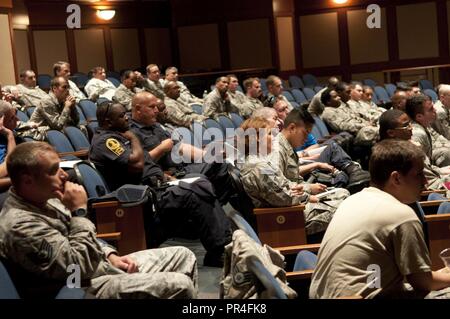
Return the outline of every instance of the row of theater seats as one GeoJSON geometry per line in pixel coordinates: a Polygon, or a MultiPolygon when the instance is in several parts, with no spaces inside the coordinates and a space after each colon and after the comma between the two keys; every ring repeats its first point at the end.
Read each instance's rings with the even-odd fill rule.
{"type": "MultiPolygon", "coordinates": [[[[50,88],[50,83],[53,77],[47,74],[39,74],[36,79],[39,87],[47,92],[50,88]]],[[[79,73],[75,73],[69,78],[73,81],[81,88],[85,88],[84,87],[91,77],[81,72],[79,73]]],[[[107,71],[106,74],[108,80],[110,80],[117,88],[120,84],[120,73],[113,71],[107,71]]]]}

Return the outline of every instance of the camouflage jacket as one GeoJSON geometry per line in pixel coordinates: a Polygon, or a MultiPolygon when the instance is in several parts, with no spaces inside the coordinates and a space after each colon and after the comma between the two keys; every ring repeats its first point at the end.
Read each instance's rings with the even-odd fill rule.
{"type": "Polygon", "coordinates": [[[27,108],[31,106],[38,106],[42,100],[48,97],[48,94],[37,86],[33,88],[29,88],[21,84],[16,85],[18,86],[5,88],[7,92],[12,93],[14,92],[14,90],[18,91],[19,95],[16,101],[21,106],[21,110],[25,110],[27,108]]]}
{"type": "Polygon", "coordinates": [[[420,145],[420,146],[426,155],[429,159],[432,159],[432,140],[431,135],[427,128],[424,127],[418,123],[414,121],[412,121],[412,128],[413,126],[412,135],[412,140],[420,145]]]}
{"type": "Polygon", "coordinates": [[[69,90],[69,94],[74,97],[75,97],[76,101],[76,103],[79,103],[79,101],[86,98],[85,94],[83,93],[73,81],[69,80],[68,82],[70,87],[69,90]]]}
{"type": "Polygon", "coordinates": [[[163,85],[164,81],[160,79],[160,80],[156,82],[152,81],[149,79],[148,79],[142,84],[144,85],[144,89],[152,94],[158,98],[162,100],[164,100],[165,94],[164,95],[163,85]]]}
{"type": "Polygon", "coordinates": [[[201,99],[193,95],[187,87],[183,82],[177,81],[177,83],[180,88],[180,97],[177,99],[181,102],[185,104],[197,103],[198,104],[203,104],[203,99],[201,99]]]}
{"type": "Polygon", "coordinates": [[[191,123],[194,121],[202,122],[206,117],[202,115],[195,113],[192,108],[178,100],[175,100],[165,96],[164,102],[166,106],[167,110],[167,115],[165,121],[173,124],[177,126],[181,126],[189,128],[191,127],[191,123]]]}
{"type": "Polygon", "coordinates": [[[129,89],[125,86],[125,85],[121,84],[120,85],[115,92],[113,99],[114,101],[123,105],[127,110],[127,111],[131,111],[131,104],[133,96],[137,93],[129,89]]]}
{"type": "Polygon", "coordinates": [[[450,112],[448,108],[447,108],[438,100],[434,105],[434,107],[436,111],[437,117],[432,126],[436,131],[447,139],[450,140],[450,112]]]}
{"type": "Polygon", "coordinates": [[[228,116],[231,112],[239,113],[239,109],[235,105],[231,103],[230,99],[223,99],[217,89],[212,90],[207,96],[204,101],[203,110],[203,115],[208,118],[216,118],[221,115],[228,116]]]}

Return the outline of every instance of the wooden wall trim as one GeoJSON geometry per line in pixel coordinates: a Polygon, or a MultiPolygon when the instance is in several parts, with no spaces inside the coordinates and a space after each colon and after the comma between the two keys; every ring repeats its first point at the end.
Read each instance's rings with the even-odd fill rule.
{"type": "Polygon", "coordinates": [[[338,30],[340,54],[340,62],[342,70],[341,74],[344,81],[350,81],[351,77],[350,66],[351,64],[350,51],[348,30],[347,11],[346,9],[338,9],[337,13],[338,23],[338,30]]]}
{"type": "Polygon", "coordinates": [[[75,38],[73,29],[66,29],[66,42],[68,55],[68,59],[70,64],[71,73],[75,73],[78,72],[77,57],[76,53],[75,38]]]}
{"type": "Polygon", "coordinates": [[[10,33],[10,39],[11,47],[13,58],[14,75],[16,83],[18,83],[19,78],[18,76],[17,67],[16,48],[14,38],[13,26],[12,21],[12,14],[10,11],[8,14],[8,21],[10,33]]]}
{"type": "Polygon", "coordinates": [[[270,44],[271,50],[272,66],[276,67],[277,70],[281,69],[280,68],[280,62],[279,51],[278,38],[276,28],[276,23],[275,19],[276,19],[273,15],[269,20],[269,26],[270,44]]]}
{"type": "Polygon", "coordinates": [[[104,28],[103,26],[104,37],[105,43],[104,41],[105,46],[106,60],[107,66],[106,64],[106,69],[109,70],[115,70],[114,66],[113,53],[112,46],[111,31],[110,27],[106,26],[104,28]]]}
{"type": "Polygon", "coordinates": [[[221,61],[221,69],[227,70],[231,69],[230,49],[229,42],[228,31],[227,22],[225,21],[220,21],[218,25],[219,42],[219,46],[221,61]]]}
{"type": "Polygon", "coordinates": [[[140,62],[141,66],[142,66],[146,65],[147,61],[147,48],[146,41],[145,32],[144,28],[140,27],[139,29],[138,27],[138,38],[139,44],[140,62]]]}
{"type": "Polygon", "coordinates": [[[34,38],[33,31],[29,26],[27,29],[27,37],[29,50],[30,56],[30,68],[36,72],[37,72],[37,64],[36,51],[34,43],[34,38]]]}
{"type": "Polygon", "coordinates": [[[448,20],[447,13],[447,0],[438,0],[436,4],[437,18],[438,30],[439,52],[439,56],[450,56],[449,43],[448,20]]]}

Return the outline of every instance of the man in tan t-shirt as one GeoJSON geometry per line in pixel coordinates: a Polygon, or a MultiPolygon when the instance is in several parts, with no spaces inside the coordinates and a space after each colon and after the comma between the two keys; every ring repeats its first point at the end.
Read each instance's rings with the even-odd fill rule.
{"type": "MultiPolygon", "coordinates": [[[[333,298],[356,295],[364,297],[391,297],[396,298],[420,296],[419,291],[429,292],[450,287],[450,274],[447,270],[431,271],[431,263],[421,224],[413,210],[405,204],[411,203],[419,199],[422,187],[427,183],[423,173],[424,153],[420,148],[407,141],[393,140],[389,139],[381,142],[374,146],[370,161],[371,187],[351,196],[341,203],[328,227],[319,251],[318,262],[314,272],[309,293],[311,298],[333,298]],[[403,283],[405,279],[415,291],[408,291],[403,283]]],[[[450,289],[438,293],[445,297],[450,297],[450,289]]]]}

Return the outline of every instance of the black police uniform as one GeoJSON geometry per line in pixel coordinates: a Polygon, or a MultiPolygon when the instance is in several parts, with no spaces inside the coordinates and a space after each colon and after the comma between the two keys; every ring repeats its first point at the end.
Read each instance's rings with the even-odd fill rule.
{"type": "Polygon", "coordinates": [[[144,184],[153,187],[156,192],[157,200],[155,204],[158,217],[167,236],[177,236],[190,218],[198,228],[200,239],[207,252],[213,254],[221,254],[223,247],[231,241],[230,223],[212,190],[212,186],[208,180],[202,179],[192,184],[181,183],[177,186],[169,186],[165,188],[155,188],[155,179],[164,182],[164,174],[160,167],[153,162],[148,153],[144,151],[144,158],[145,162],[143,171],[139,173],[132,173],[128,171],[128,159],[131,152],[131,142],[117,132],[106,130],[99,128],[93,138],[89,154],[89,158],[104,177],[112,191],[125,184],[144,184]]]}
{"type": "MultiPolygon", "coordinates": [[[[222,205],[226,204],[230,198],[235,192],[230,175],[228,173],[228,163],[176,163],[172,160],[171,153],[169,152],[161,157],[157,162],[163,171],[168,171],[174,168],[177,173],[194,174],[203,174],[212,183],[216,192],[216,195],[222,205]]],[[[139,139],[145,151],[148,152],[152,150],[159,145],[165,140],[171,138],[171,134],[166,130],[164,126],[158,123],[150,126],[144,126],[133,120],[130,121],[130,130],[132,130],[139,139]]],[[[175,145],[180,142],[174,141],[175,145]]]]}

